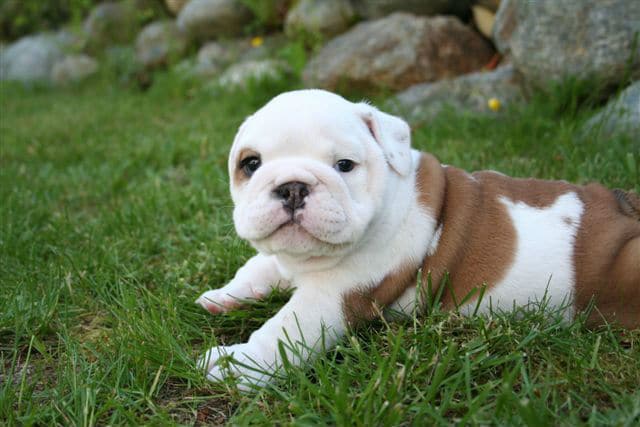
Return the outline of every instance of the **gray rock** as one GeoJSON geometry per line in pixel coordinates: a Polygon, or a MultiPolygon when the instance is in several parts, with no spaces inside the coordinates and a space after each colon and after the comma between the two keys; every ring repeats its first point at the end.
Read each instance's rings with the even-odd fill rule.
{"type": "Polygon", "coordinates": [[[62,59],[64,51],[59,40],[54,35],[48,34],[39,34],[41,35],[29,36],[22,38],[5,48],[0,54],[0,80],[14,80],[26,82],[41,81],[47,82],[50,81],[51,70],[56,62],[62,59]]]}
{"type": "Polygon", "coordinates": [[[510,52],[509,44],[513,33],[517,26],[516,3],[508,0],[503,0],[497,10],[494,22],[492,37],[494,44],[499,52],[506,56],[508,56],[510,52]]]}
{"type": "Polygon", "coordinates": [[[198,52],[195,63],[189,73],[197,76],[206,77],[217,75],[233,62],[237,60],[245,50],[250,48],[250,43],[236,43],[227,41],[223,42],[213,41],[203,45],[198,52]]]}
{"type": "Polygon", "coordinates": [[[318,35],[326,37],[334,36],[343,32],[349,28],[355,17],[354,11],[349,0],[301,0],[290,10],[286,17],[285,24],[285,33],[292,37],[301,34],[305,34],[318,35]]]}
{"type": "Polygon", "coordinates": [[[260,61],[274,57],[275,52],[287,42],[286,38],[280,35],[265,37],[260,39],[260,45],[251,39],[237,39],[214,41],[208,42],[201,47],[197,55],[196,60],[190,63],[184,63],[182,66],[183,71],[192,76],[208,77],[217,75],[231,64],[237,62],[260,61]]]}
{"type": "Polygon", "coordinates": [[[139,27],[137,19],[136,9],[132,2],[121,1],[123,2],[106,2],[98,4],[90,13],[84,23],[84,28],[87,38],[87,49],[95,52],[113,44],[125,44],[133,40],[139,27]]]}
{"type": "Polygon", "coordinates": [[[333,39],[314,57],[308,63],[302,76],[306,85],[334,90],[341,85],[347,85],[364,89],[376,88],[403,89],[417,83],[427,82],[455,76],[477,70],[487,63],[493,55],[493,50],[489,43],[478,34],[464,25],[456,17],[418,17],[403,13],[397,13],[379,20],[361,23],[346,33],[333,39]]]}
{"type": "Polygon", "coordinates": [[[446,108],[451,108],[461,113],[484,114],[494,114],[504,111],[510,107],[524,102],[525,96],[521,83],[521,78],[511,65],[507,65],[490,72],[479,72],[470,74],[453,79],[449,79],[431,83],[415,85],[396,95],[392,100],[395,110],[413,123],[427,122],[433,119],[446,108]]]}
{"type": "Polygon", "coordinates": [[[160,67],[174,62],[185,54],[189,45],[189,41],[185,33],[178,28],[174,21],[170,20],[152,22],[143,28],[137,37],[135,45],[136,49],[136,58],[138,62],[148,69],[160,67]]]}
{"type": "Polygon", "coordinates": [[[583,135],[590,134],[595,132],[602,136],[610,136],[623,134],[634,135],[637,137],[640,133],[640,81],[636,81],[622,92],[614,99],[608,102],[604,108],[590,119],[583,127],[583,135]]]}
{"type": "Polygon", "coordinates": [[[290,72],[287,64],[276,60],[267,59],[256,61],[246,61],[235,64],[229,67],[221,76],[219,80],[220,85],[227,88],[232,87],[246,87],[249,82],[253,80],[272,80],[281,78],[290,72]]]}
{"type": "Polygon", "coordinates": [[[51,79],[56,85],[64,85],[78,82],[85,79],[98,71],[98,65],[97,61],[87,55],[80,54],[78,55],[70,55],[55,63],[52,70],[51,79]]]}
{"type": "Polygon", "coordinates": [[[634,76],[640,76],[640,43],[634,44],[634,36],[640,29],[640,2],[624,0],[597,0],[563,1],[550,0],[528,1],[503,0],[497,14],[494,35],[497,47],[504,54],[509,54],[515,66],[532,85],[543,87],[550,81],[560,81],[565,78],[592,78],[603,84],[615,83],[630,70],[634,76]],[[628,62],[633,57],[633,64],[628,62]]]}
{"type": "Polygon", "coordinates": [[[371,19],[380,18],[394,12],[406,12],[418,15],[436,15],[451,14],[461,16],[468,15],[472,0],[351,0],[352,4],[358,15],[364,19],[371,19]]]}
{"type": "Polygon", "coordinates": [[[242,34],[244,27],[252,20],[252,15],[249,9],[240,2],[236,0],[192,0],[180,11],[177,21],[178,26],[193,38],[200,40],[207,40],[227,36],[234,36],[242,34]]]}

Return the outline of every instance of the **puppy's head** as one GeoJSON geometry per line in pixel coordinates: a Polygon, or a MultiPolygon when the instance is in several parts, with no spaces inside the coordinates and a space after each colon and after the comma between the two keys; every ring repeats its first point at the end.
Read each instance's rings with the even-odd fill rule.
{"type": "Polygon", "coordinates": [[[338,256],[353,248],[363,237],[382,206],[390,185],[410,175],[412,168],[409,126],[400,119],[384,113],[365,103],[352,103],[337,95],[319,90],[300,90],[279,95],[245,121],[239,129],[230,152],[229,165],[231,194],[235,204],[234,221],[239,236],[248,240],[261,252],[269,254],[284,254],[305,259],[313,257],[338,256]]]}

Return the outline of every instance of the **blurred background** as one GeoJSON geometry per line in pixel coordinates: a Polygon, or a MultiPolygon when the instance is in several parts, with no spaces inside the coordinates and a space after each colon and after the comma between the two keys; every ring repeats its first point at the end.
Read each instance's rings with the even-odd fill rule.
{"type": "Polygon", "coordinates": [[[549,90],[550,84],[572,80],[589,81],[588,97],[598,105],[628,87],[596,121],[607,131],[637,131],[640,114],[639,61],[640,2],[621,0],[542,1],[484,0],[134,0],[112,1],[84,0],[4,0],[0,7],[0,78],[5,81],[64,86],[75,84],[101,73],[116,83],[144,90],[151,86],[158,73],[168,73],[194,85],[242,88],[257,80],[287,80],[284,89],[301,86],[364,94],[382,93],[415,125],[433,119],[446,105],[463,112],[494,114],[514,104],[524,103],[538,91],[549,90]]]}

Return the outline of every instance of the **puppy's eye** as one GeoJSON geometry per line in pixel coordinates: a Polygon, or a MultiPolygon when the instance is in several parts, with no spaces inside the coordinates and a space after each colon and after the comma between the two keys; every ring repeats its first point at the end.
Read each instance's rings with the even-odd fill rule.
{"type": "Polygon", "coordinates": [[[239,166],[248,178],[261,166],[261,161],[259,157],[255,156],[250,156],[242,159],[239,166]]]}
{"type": "Polygon", "coordinates": [[[343,172],[349,172],[354,169],[355,165],[356,164],[352,161],[347,159],[342,159],[338,161],[337,161],[335,165],[335,167],[338,171],[343,172]]]}

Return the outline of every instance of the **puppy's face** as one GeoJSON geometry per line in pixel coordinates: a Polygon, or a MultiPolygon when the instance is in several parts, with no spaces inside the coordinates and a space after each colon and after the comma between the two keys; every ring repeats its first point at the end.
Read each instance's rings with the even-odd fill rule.
{"type": "Polygon", "coordinates": [[[306,90],[286,93],[275,98],[243,123],[231,149],[229,161],[231,192],[235,205],[234,221],[238,235],[248,240],[260,251],[267,254],[284,254],[305,259],[313,257],[338,256],[347,252],[362,239],[377,213],[381,210],[389,184],[409,175],[412,169],[409,129],[404,121],[381,112],[366,104],[354,104],[334,94],[317,90],[306,90]]]}

